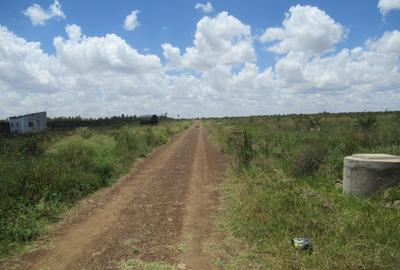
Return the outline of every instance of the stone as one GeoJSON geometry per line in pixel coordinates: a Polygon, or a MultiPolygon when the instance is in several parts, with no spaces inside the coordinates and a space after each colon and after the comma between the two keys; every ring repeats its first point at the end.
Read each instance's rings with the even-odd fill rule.
{"type": "Polygon", "coordinates": [[[186,264],[182,263],[180,263],[177,265],[177,269],[180,270],[186,270],[187,269],[186,264]]]}

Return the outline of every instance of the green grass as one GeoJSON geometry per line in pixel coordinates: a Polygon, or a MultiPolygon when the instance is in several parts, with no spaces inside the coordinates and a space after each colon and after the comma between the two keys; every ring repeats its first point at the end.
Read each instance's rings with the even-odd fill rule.
{"type": "Polygon", "coordinates": [[[61,214],[78,200],[103,187],[111,185],[121,174],[126,173],[136,159],[144,156],[154,148],[167,142],[169,137],[189,126],[189,122],[178,121],[165,123],[152,127],[127,126],[120,128],[108,128],[94,129],[82,128],[69,132],[51,131],[45,133],[14,137],[0,136],[0,258],[24,250],[25,245],[46,231],[47,225],[58,220],[61,214]]]}
{"type": "Polygon", "coordinates": [[[209,121],[207,123],[213,138],[223,151],[233,156],[234,161],[229,179],[225,186],[225,206],[219,221],[226,234],[238,239],[239,245],[234,241],[228,241],[224,247],[231,256],[221,255],[216,261],[227,269],[397,269],[400,264],[400,210],[386,206],[400,198],[400,186],[393,187],[379,192],[370,198],[362,199],[353,198],[343,195],[340,188],[336,187],[335,182],[342,177],[343,159],[346,155],[358,152],[362,153],[377,152],[392,154],[400,154],[400,123],[396,122],[398,114],[390,113],[368,114],[358,114],[235,118],[209,121]],[[314,246],[312,254],[294,250],[290,244],[293,237],[310,237],[314,246]],[[250,160],[243,159],[244,153],[251,153],[250,160]],[[242,136],[239,131],[246,131],[242,136]]]}
{"type": "Polygon", "coordinates": [[[178,244],[176,248],[179,253],[183,253],[188,251],[189,249],[189,248],[186,244],[182,243],[178,244]]]}

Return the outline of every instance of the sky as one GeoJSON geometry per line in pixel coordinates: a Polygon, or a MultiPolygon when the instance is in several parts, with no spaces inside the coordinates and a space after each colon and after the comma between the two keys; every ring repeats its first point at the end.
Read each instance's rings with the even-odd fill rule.
{"type": "Polygon", "coordinates": [[[166,113],[170,116],[192,117],[233,116],[297,113],[400,110],[400,0],[321,0],[317,1],[261,0],[238,1],[144,0],[83,1],[73,0],[0,1],[0,118],[46,110],[50,117],[65,116],[99,117],[116,115],[166,113]]]}

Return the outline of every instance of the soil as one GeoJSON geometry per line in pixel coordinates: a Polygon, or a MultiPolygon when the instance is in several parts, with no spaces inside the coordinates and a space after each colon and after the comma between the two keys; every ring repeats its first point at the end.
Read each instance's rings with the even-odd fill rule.
{"type": "Polygon", "coordinates": [[[136,258],[146,262],[161,261],[186,269],[213,269],[205,247],[213,228],[212,217],[216,213],[219,202],[219,195],[214,187],[222,180],[227,162],[226,157],[215,149],[207,140],[204,128],[200,126],[194,126],[172,139],[170,143],[160,147],[134,167],[129,174],[122,177],[111,187],[103,190],[80,202],[71,213],[60,222],[53,231],[42,239],[39,248],[28,254],[22,255],[0,264],[0,269],[46,269],[50,270],[99,269],[118,269],[119,262],[132,258],[136,258]]]}

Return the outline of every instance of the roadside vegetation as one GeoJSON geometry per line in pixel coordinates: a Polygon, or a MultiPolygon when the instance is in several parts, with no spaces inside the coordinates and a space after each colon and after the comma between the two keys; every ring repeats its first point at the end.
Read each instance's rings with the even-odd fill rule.
{"type": "Polygon", "coordinates": [[[232,167],[229,177],[224,187],[225,197],[222,213],[218,221],[218,227],[225,236],[225,242],[216,241],[212,244],[216,264],[226,269],[398,269],[400,262],[400,186],[392,187],[381,191],[368,198],[362,199],[352,198],[342,194],[341,183],[344,157],[356,153],[383,153],[400,155],[400,112],[388,112],[386,113],[366,113],[299,115],[218,119],[205,121],[213,140],[223,151],[232,157],[232,167]],[[291,246],[291,239],[297,237],[309,237],[313,244],[313,251],[298,251],[291,246]],[[213,245],[217,245],[225,251],[218,251],[213,245]]]}
{"type": "Polygon", "coordinates": [[[119,262],[118,267],[119,270],[175,270],[177,269],[173,266],[163,262],[145,262],[141,260],[137,259],[130,259],[119,262]]]}
{"type": "Polygon", "coordinates": [[[189,127],[190,123],[186,121],[168,121],[156,126],[141,127],[136,125],[127,125],[122,127],[104,128],[81,128],[70,131],[49,131],[44,133],[20,136],[6,136],[0,135],[0,258],[20,251],[24,244],[33,240],[46,231],[46,226],[58,220],[61,214],[78,200],[103,187],[111,185],[121,174],[126,173],[136,159],[143,157],[154,148],[167,142],[171,135],[175,134],[189,127]]]}

